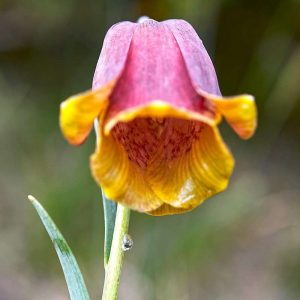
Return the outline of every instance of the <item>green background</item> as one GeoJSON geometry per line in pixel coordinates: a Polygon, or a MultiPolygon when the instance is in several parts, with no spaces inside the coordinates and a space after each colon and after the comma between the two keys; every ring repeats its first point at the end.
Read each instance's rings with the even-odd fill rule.
{"type": "Polygon", "coordinates": [[[209,200],[197,209],[187,214],[159,218],[133,212],[129,231],[135,242],[132,250],[127,253],[121,281],[120,299],[181,299],[260,300],[299,299],[300,291],[300,84],[300,0],[273,1],[195,0],[176,1],[166,0],[145,1],[39,0],[0,0],[0,300],[69,299],[57,257],[49,239],[33,208],[26,199],[28,194],[36,196],[46,208],[65,236],[77,257],[93,299],[100,299],[103,280],[103,217],[100,191],[91,177],[88,164],[89,156],[94,150],[95,139],[93,134],[84,145],[77,148],[69,146],[62,137],[58,125],[59,103],[67,97],[89,88],[105,33],[113,23],[123,20],[135,21],[140,15],[147,15],[155,19],[184,18],[192,24],[202,39],[215,65],[223,95],[232,95],[245,92],[255,95],[259,112],[259,127],[254,138],[246,142],[241,140],[224,124],[222,128],[223,136],[236,157],[236,168],[230,185],[227,191],[209,200]]]}

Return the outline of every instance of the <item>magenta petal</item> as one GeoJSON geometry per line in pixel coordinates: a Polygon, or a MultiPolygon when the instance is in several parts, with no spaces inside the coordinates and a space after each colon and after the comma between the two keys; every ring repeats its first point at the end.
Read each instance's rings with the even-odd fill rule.
{"type": "Polygon", "coordinates": [[[198,94],[193,85],[180,49],[174,35],[164,22],[159,22],[149,19],[140,24],[137,24],[132,38],[124,70],[110,98],[110,105],[106,115],[108,119],[112,118],[117,114],[126,110],[144,106],[148,104],[152,101],[160,100],[169,104],[173,107],[189,111],[211,115],[213,113],[209,111],[206,100],[198,94]]]}
{"type": "Polygon", "coordinates": [[[136,23],[128,22],[122,22],[114,25],[110,28],[105,37],[103,45],[97,65],[93,80],[93,89],[100,88],[106,84],[118,78],[124,67],[129,49],[131,41],[134,31],[136,27],[136,23]]]}
{"type": "Polygon", "coordinates": [[[163,22],[172,32],[177,42],[186,65],[193,84],[196,90],[201,94],[201,90],[207,93],[218,95],[222,95],[219,89],[218,82],[214,67],[212,62],[201,40],[191,25],[187,22],[183,20],[168,20],[163,22]]]}

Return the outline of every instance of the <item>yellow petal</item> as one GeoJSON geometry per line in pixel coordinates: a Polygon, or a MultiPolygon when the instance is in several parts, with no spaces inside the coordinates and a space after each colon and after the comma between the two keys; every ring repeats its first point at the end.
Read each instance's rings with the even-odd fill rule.
{"type": "Polygon", "coordinates": [[[165,204],[155,211],[147,212],[150,214],[157,215],[161,215],[185,212],[190,210],[201,204],[205,200],[215,194],[222,191],[227,187],[234,165],[234,161],[230,152],[224,143],[216,127],[203,124],[203,127],[199,137],[194,143],[190,151],[172,162],[164,161],[160,153],[147,170],[148,178],[155,193],[162,199],[165,204]]]}
{"type": "Polygon", "coordinates": [[[95,152],[91,157],[90,163],[93,176],[108,197],[124,204],[135,210],[143,212],[150,210],[154,210],[162,205],[162,201],[157,197],[149,185],[146,177],[138,166],[129,160],[126,152],[122,146],[116,142],[113,136],[105,136],[100,124],[99,131],[99,136],[97,148],[95,152]]]}
{"type": "Polygon", "coordinates": [[[255,102],[253,96],[244,94],[246,95],[242,95],[231,97],[226,97],[224,98],[211,95],[207,97],[216,105],[217,109],[225,118],[229,124],[234,130],[241,138],[246,139],[250,138],[254,134],[257,124],[257,112],[255,102]]]}
{"type": "Polygon", "coordinates": [[[182,108],[179,108],[173,105],[162,100],[155,100],[150,102],[145,105],[134,107],[135,108],[125,110],[117,114],[111,118],[105,120],[104,129],[104,133],[107,135],[118,122],[130,122],[136,118],[147,117],[156,117],[154,118],[172,117],[185,120],[194,120],[201,121],[208,124],[213,125],[217,124],[221,121],[221,117],[218,113],[213,116],[209,115],[206,115],[202,112],[200,113],[182,108]]]}
{"type": "MultiPolygon", "coordinates": [[[[96,151],[91,158],[91,167],[93,175],[108,197],[124,204],[133,209],[153,215],[163,215],[181,213],[192,209],[199,205],[206,199],[223,190],[227,187],[234,163],[232,156],[223,141],[214,122],[210,119],[210,124],[204,123],[204,119],[191,113],[187,112],[183,113],[175,108],[171,108],[160,102],[155,102],[146,107],[136,109],[128,114],[118,115],[119,119],[114,119],[115,123],[132,124],[128,127],[122,125],[124,137],[129,144],[123,144],[113,128],[109,126],[110,121],[103,116],[99,126],[99,138],[96,151]],[[159,140],[157,149],[152,153],[147,153],[150,157],[145,164],[138,164],[138,157],[132,159],[132,153],[128,153],[125,149],[130,149],[130,144],[139,147],[143,147],[144,143],[153,142],[152,133],[147,131],[147,121],[140,118],[159,118],[166,119],[168,125],[162,133],[158,128],[157,136],[159,140]],[[192,144],[190,149],[180,147],[181,154],[175,159],[170,158],[174,149],[171,138],[176,138],[176,134],[187,136],[195,131],[199,133],[192,144]],[[141,129],[140,135],[137,135],[137,128],[141,129]],[[142,142],[138,139],[143,136],[142,142]]],[[[192,135],[190,142],[194,140],[192,135]]]]}
{"type": "Polygon", "coordinates": [[[177,208],[170,205],[164,203],[163,205],[162,205],[158,208],[152,211],[146,212],[146,213],[151,215],[154,216],[162,216],[166,215],[179,214],[187,212],[193,209],[193,208],[188,209],[182,208],[177,208]]]}
{"type": "Polygon", "coordinates": [[[78,145],[82,143],[86,139],[92,128],[94,119],[107,107],[108,103],[108,98],[113,86],[113,82],[101,88],[85,92],[71,97],[61,103],[60,110],[60,125],[62,132],[64,136],[68,141],[70,143],[74,145],[78,145]]]}

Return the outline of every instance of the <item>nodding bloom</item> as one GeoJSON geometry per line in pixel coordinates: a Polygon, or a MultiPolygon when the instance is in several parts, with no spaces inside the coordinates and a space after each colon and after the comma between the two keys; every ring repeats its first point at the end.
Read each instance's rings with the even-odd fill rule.
{"type": "Polygon", "coordinates": [[[256,129],[256,109],[253,96],[245,94],[231,97],[222,97],[213,64],[199,37],[190,24],[182,20],[170,20],[159,22],[147,19],[140,23],[122,22],[111,27],[106,35],[94,76],[92,90],[71,97],[61,104],[60,119],[60,126],[65,137],[71,144],[78,145],[82,144],[92,129],[94,120],[98,119],[98,136],[96,150],[91,157],[90,163],[93,176],[107,197],[138,211],[154,215],[163,215],[180,213],[191,210],[213,195],[226,189],[234,166],[234,159],[219,133],[218,125],[223,117],[236,133],[243,139],[249,139],[256,129]]]}

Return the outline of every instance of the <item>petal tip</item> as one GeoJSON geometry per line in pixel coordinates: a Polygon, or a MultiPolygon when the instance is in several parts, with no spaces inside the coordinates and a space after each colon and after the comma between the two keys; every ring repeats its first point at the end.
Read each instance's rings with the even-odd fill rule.
{"type": "Polygon", "coordinates": [[[213,95],[208,95],[207,98],[212,101],[216,105],[217,109],[225,118],[234,131],[238,134],[240,138],[245,139],[249,139],[254,135],[257,125],[257,112],[254,95],[246,94],[230,97],[220,97],[213,95]]]}
{"type": "Polygon", "coordinates": [[[59,121],[61,130],[66,140],[71,144],[76,146],[82,144],[86,139],[93,127],[94,120],[99,114],[105,110],[108,104],[109,99],[109,95],[114,85],[114,80],[108,84],[99,88],[94,90],[90,90],[70,97],[60,104],[60,117],[59,121]]]}

